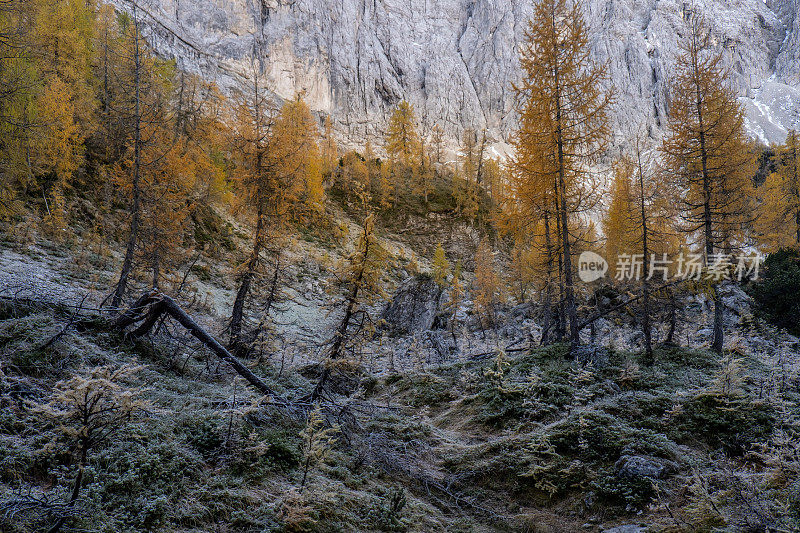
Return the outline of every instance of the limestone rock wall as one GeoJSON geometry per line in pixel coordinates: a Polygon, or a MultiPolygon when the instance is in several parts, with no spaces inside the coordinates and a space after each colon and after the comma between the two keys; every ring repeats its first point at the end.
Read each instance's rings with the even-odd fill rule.
{"type": "MultiPolygon", "coordinates": [[[[147,27],[148,38],[160,53],[177,59],[180,66],[231,87],[257,70],[265,76],[272,92],[285,99],[303,90],[311,107],[321,114],[331,114],[341,139],[357,144],[369,135],[381,135],[388,113],[403,97],[413,103],[425,129],[440,123],[451,139],[457,139],[464,128],[487,129],[490,139],[501,142],[515,124],[513,82],[519,77],[518,46],[532,9],[531,0],[107,0],[129,12],[135,5],[147,27]]],[[[800,0],[587,0],[584,4],[595,58],[609,62],[612,84],[619,97],[614,113],[620,136],[642,123],[655,138],[663,129],[669,98],[667,84],[687,8],[694,4],[711,23],[717,45],[723,49],[735,85],[748,112],[748,125],[753,137],[779,143],[792,123],[792,111],[800,107],[800,0]]]]}

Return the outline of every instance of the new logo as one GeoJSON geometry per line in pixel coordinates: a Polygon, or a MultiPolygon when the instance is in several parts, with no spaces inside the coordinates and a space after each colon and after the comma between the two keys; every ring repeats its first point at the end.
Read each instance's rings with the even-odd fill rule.
{"type": "Polygon", "coordinates": [[[605,277],[609,267],[608,263],[602,256],[590,251],[585,251],[579,256],[578,269],[578,275],[581,281],[588,283],[596,281],[605,277]]]}

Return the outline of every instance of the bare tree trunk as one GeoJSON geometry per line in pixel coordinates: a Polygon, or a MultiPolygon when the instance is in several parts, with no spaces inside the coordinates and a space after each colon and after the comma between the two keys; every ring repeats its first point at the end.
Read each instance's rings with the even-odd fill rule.
{"type": "Polygon", "coordinates": [[[233,350],[233,354],[237,357],[249,357],[252,353],[256,341],[264,330],[272,307],[278,297],[277,292],[278,292],[280,267],[280,253],[279,251],[276,260],[276,264],[267,300],[263,310],[260,322],[250,331],[240,335],[239,341],[233,350]]]}
{"type": "MultiPolygon", "coordinates": [[[[558,263],[558,294],[557,321],[556,340],[561,343],[564,338],[566,330],[566,324],[564,303],[565,301],[564,292],[563,269],[563,257],[560,250],[556,250],[556,254],[558,263]]],[[[556,200],[556,233],[559,244],[561,240],[561,227],[560,208],[556,200]]],[[[558,193],[558,189],[556,185],[555,193],[557,198],[558,193]]]]}
{"type": "MultiPolygon", "coordinates": [[[[706,144],[706,138],[704,126],[704,113],[703,115],[701,88],[696,85],[696,103],[699,129],[700,155],[701,159],[703,192],[704,196],[703,203],[703,212],[705,248],[705,265],[708,267],[714,253],[711,179],[708,168],[708,154],[706,144]]],[[[722,321],[723,317],[718,284],[712,286],[712,296],[714,307],[714,314],[713,337],[711,349],[720,354],[722,353],[724,338],[723,326],[722,321]]]]}
{"type": "Polygon", "coordinates": [[[152,279],[152,288],[156,290],[160,289],[159,288],[160,270],[160,254],[158,250],[155,250],[153,254],[152,279]]]}
{"type": "Polygon", "coordinates": [[[552,322],[552,266],[553,264],[550,231],[549,212],[545,211],[544,216],[547,262],[547,274],[543,308],[544,312],[542,331],[540,343],[543,346],[549,344],[551,324],[552,322]]]}
{"type": "Polygon", "coordinates": [[[670,291],[670,299],[669,322],[669,327],[667,335],[665,340],[665,344],[670,345],[674,345],[674,337],[676,329],[677,323],[677,307],[675,295],[674,291],[670,291]]]}
{"type": "Polygon", "coordinates": [[[800,246],[800,208],[796,213],[795,215],[796,231],[796,244],[800,246]]]}
{"type": "MultiPolygon", "coordinates": [[[[358,272],[353,282],[351,290],[347,300],[347,304],[344,315],[334,336],[332,345],[328,355],[328,360],[332,361],[339,359],[346,339],[351,320],[358,304],[358,297],[365,275],[370,249],[370,240],[368,237],[367,223],[365,222],[364,249],[361,253],[361,260],[358,272]]],[[[314,401],[318,399],[324,391],[324,387],[330,376],[330,370],[327,366],[323,368],[322,374],[317,385],[311,395],[311,400],[314,401]]]]}
{"type": "MultiPolygon", "coordinates": [[[[68,502],[68,506],[72,506],[78,499],[84,475],[84,473],[87,461],[88,449],[88,443],[86,443],[84,438],[81,448],[81,453],[78,471],[70,498],[68,502]]],[[[48,533],[57,533],[66,521],[67,517],[62,516],[57,521],[48,531],[48,533]]]]}
{"type": "Polygon", "coordinates": [[[165,312],[185,328],[221,359],[227,363],[252,386],[266,396],[272,397],[273,402],[288,407],[288,401],[270,388],[197,323],[171,298],[165,295],[150,291],[142,296],[133,307],[121,315],[113,324],[117,328],[122,330],[142,319],[142,310],[149,306],[150,308],[144,319],[144,323],[131,334],[137,337],[146,334],[165,312]]]}
{"type": "Polygon", "coordinates": [[[140,184],[141,160],[141,124],[142,120],[141,113],[141,61],[139,27],[136,12],[136,7],[134,6],[133,22],[134,26],[134,43],[135,47],[134,56],[135,111],[134,116],[134,154],[132,192],[131,219],[130,231],[121,273],[112,300],[112,308],[118,309],[125,294],[134,259],[140,224],[141,197],[140,184]]]}
{"type": "Polygon", "coordinates": [[[484,154],[486,142],[486,132],[485,127],[482,131],[482,139],[479,151],[477,166],[476,175],[476,181],[479,191],[481,185],[483,181],[483,166],[484,154]]]}
{"type": "Polygon", "coordinates": [[[255,273],[259,263],[262,245],[263,221],[263,208],[261,202],[259,202],[257,216],[256,228],[252,253],[248,263],[246,271],[242,274],[233,307],[230,324],[230,339],[229,346],[235,352],[239,351],[240,340],[243,318],[244,305],[248,296],[255,273]]]}
{"type": "MultiPolygon", "coordinates": [[[[566,314],[569,320],[570,330],[570,339],[571,345],[575,346],[579,344],[579,333],[577,321],[577,312],[573,286],[570,239],[567,209],[565,171],[565,166],[562,136],[559,123],[558,128],[559,179],[561,211],[561,223],[563,254],[563,262],[565,289],[565,296],[566,314]]],[[[560,123],[560,109],[557,107],[557,119],[560,123]]]]}
{"type": "Polygon", "coordinates": [[[652,333],[650,321],[650,291],[648,278],[649,274],[648,228],[645,201],[645,192],[643,171],[640,151],[637,138],[637,157],[640,194],[640,210],[642,233],[643,266],[642,287],[643,294],[642,307],[642,325],[645,341],[645,364],[650,366],[654,363],[652,343],[652,333]]]}
{"type": "MultiPolygon", "coordinates": [[[[336,360],[340,357],[342,348],[347,335],[348,328],[357,304],[358,294],[363,276],[364,272],[364,268],[362,267],[349,297],[345,313],[335,334],[332,346],[328,356],[328,360],[336,360]]],[[[326,383],[330,376],[330,369],[325,367],[317,385],[314,390],[311,397],[312,401],[317,400],[323,392],[326,383]]]]}

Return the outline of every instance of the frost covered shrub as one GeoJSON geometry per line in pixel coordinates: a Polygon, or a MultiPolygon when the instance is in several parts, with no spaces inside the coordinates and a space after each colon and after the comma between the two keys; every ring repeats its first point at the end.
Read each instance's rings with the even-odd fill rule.
{"type": "Polygon", "coordinates": [[[376,504],[368,513],[368,517],[377,530],[388,532],[402,532],[407,530],[408,526],[401,516],[407,503],[406,495],[404,490],[395,488],[388,493],[382,500],[380,504],[376,504]]]}
{"type": "Polygon", "coordinates": [[[590,485],[597,493],[598,497],[608,504],[617,505],[624,507],[633,506],[637,508],[642,508],[652,499],[656,492],[655,482],[647,478],[638,476],[629,478],[618,476],[611,470],[604,470],[590,485]]]}
{"type": "Polygon", "coordinates": [[[727,453],[738,456],[746,452],[754,442],[765,440],[772,431],[774,420],[772,407],[764,403],[751,401],[746,397],[729,397],[711,392],[704,392],[693,397],[684,404],[672,424],[668,426],[676,440],[685,441],[692,439],[698,439],[713,447],[724,449],[727,453]]]}
{"type": "Polygon", "coordinates": [[[11,366],[23,374],[41,376],[51,370],[56,363],[63,364],[68,355],[60,352],[58,343],[51,345],[50,341],[59,333],[61,329],[52,316],[42,313],[11,319],[0,322],[0,354],[8,354],[11,366]]]}
{"type": "Polygon", "coordinates": [[[494,387],[488,387],[481,392],[480,396],[483,406],[479,415],[479,420],[488,426],[498,428],[505,427],[508,423],[520,420],[524,415],[526,411],[524,406],[525,400],[525,391],[514,389],[505,390],[494,387]]]}
{"type": "Polygon", "coordinates": [[[300,464],[299,438],[293,432],[284,428],[261,429],[246,423],[242,428],[238,452],[231,465],[232,470],[235,474],[253,478],[257,478],[274,469],[285,471],[291,470],[300,464]]]}
{"type": "Polygon", "coordinates": [[[161,441],[154,439],[149,440],[120,443],[108,449],[98,458],[106,470],[102,483],[95,487],[96,499],[105,502],[108,509],[113,511],[113,516],[126,526],[142,530],[159,526],[171,518],[170,514],[186,491],[202,477],[203,463],[198,454],[182,448],[174,441],[161,441]]]}
{"type": "Polygon", "coordinates": [[[225,439],[222,429],[216,421],[211,419],[206,419],[195,424],[187,425],[186,429],[187,441],[206,458],[216,455],[223,447],[225,439]]]}

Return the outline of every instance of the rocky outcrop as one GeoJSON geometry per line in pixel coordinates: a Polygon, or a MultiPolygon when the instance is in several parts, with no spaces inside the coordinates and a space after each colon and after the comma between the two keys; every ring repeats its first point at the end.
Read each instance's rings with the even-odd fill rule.
{"type": "MultiPolygon", "coordinates": [[[[288,99],[301,90],[314,110],[331,115],[341,137],[356,143],[371,135],[381,135],[388,114],[401,98],[413,103],[425,129],[437,123],[455,140],[464,128],[486,128],[498,151],[515,122],[512,82],[519,78],[518,49],[533,4],[527,0],[343,0],[336,2],[321,0],[106,0],[129,12],[136,4],[150,40],[161,54],[177,58],[178,64],[230,87],[259,71],[277,96],[288,99]]],[[[735,86],[746,105],[751,135],[766,141],[781,141],[792,120],[787,109],[798,106],[800,76],[800,19],[796,0],[706,0],[694,2],[712,25],[716,44],[723,50],[735,86]]],[[[656,138],[663,129],[669,98],[667,83],[689,3],[682,0],[591,0],[584,2],[594,58],[609,65],[611,83],[618,96],[614,114],[618,132],[623,135],[643,123],[656,138]]]]}
{"type": "Polygon", "coordinates": [[[419,334],[431,330],[439,308],[439,303],[442,293],[441,289],[430,276],[421,275],[409,279],[402,284],[384,310],[382,316],[388,330],[394,334],[419,334]]]}

